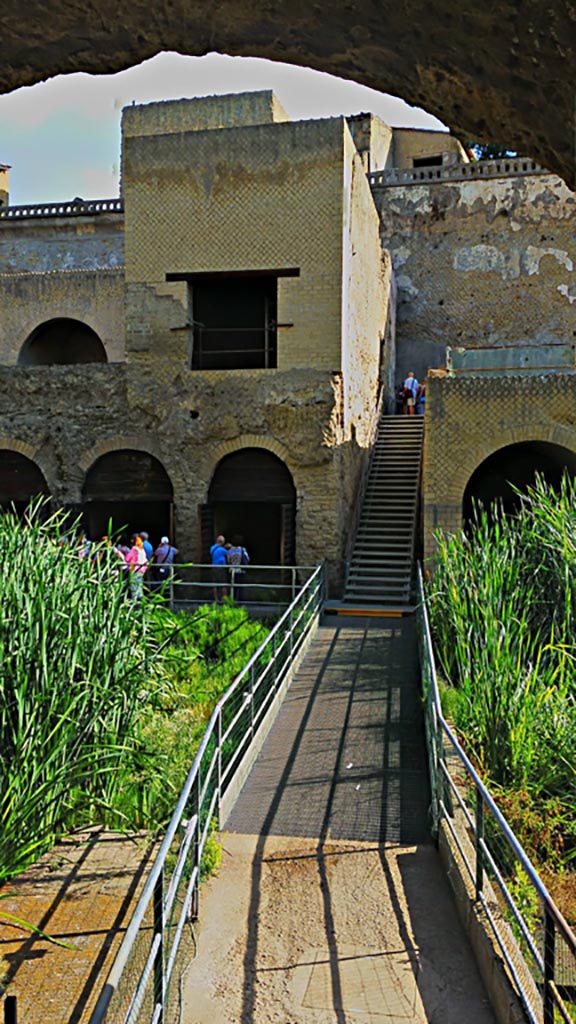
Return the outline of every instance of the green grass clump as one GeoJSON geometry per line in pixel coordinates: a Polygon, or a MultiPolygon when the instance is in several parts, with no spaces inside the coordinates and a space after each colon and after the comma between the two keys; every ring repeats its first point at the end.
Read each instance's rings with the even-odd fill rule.
{"type": "Polygon", "coordinates": [[[504,793],[516,790],[528,794],[537,815],[553,812],[555,820],[565,824],[554,834],[569,839],[576,803],[576,487],[566,476],[558,495],[540,478],[522,499],[517,515],[506,518],[498,508],[476,510],[476,519],[468,532],[452,536],[440,534],[433,578],[428,585],[429,608],[436,655],[450,688],[442,700],[484,774],[504,793]]]}

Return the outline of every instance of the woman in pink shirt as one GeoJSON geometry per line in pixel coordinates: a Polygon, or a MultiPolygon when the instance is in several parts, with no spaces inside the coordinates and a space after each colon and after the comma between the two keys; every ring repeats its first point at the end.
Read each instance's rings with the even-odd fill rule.
{"type": "Polygon", "coordinates": [[[130,590],[132,598],[135,600],[141,599],[143,590],[143,579],[147,568],[148,562],[142,539],[140,536],[136,536],[133,541],[133,545],[125,556],[125,560],[130,570],[130,590]]]}

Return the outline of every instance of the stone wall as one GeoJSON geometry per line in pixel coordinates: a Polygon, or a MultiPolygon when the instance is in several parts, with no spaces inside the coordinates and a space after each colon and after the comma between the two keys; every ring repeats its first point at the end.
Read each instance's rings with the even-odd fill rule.
{"type": "Polygon", "coordinates": [[[29,336],[39,325],[55,318],[65,317],[81,321],[95,331],[105,347],[108,361],[117,362],[124,360],[124,281],[122,271],[101,270],[40,273],[0,274],[0,304],[2,311],[0,322],[0,364],[15,364],[23,345],[29,336]]]}
{"type": "Polygon", "coordinates": [[[56,271],[118,269],[124,266],[124,219],[121,213],[108,213],[95,216],[63,217],[33,217],[16,220],[0,220],[0,274],[29,272],[44,273],[56,271]]]}
{"type": "Polygon", "coordinates": [[[198,506],[206,502],[213,471],[225,454],[247,447],[263,447],[282,459],[291,473],[297,493],[296,552],[299,564],[312,564],[328,558],[331,586],[339,585],[342,579],[346,524],[339,515],[342,463],[355,464],[354,443],[339,445],[342,402],[341,376],[308,369],[268,375],[263,371],[237,372],[232,380],[217,373],[181,374],[173,379],[170,392],[152,375],[143,374],[139,366],[111,365],[0,368],[0,447],[20,451],[38,464],[57,503],[80,504],[85,474],[99,456],[121,448],[144,450],[158,458],[167,471],[174,489],[176,543],[184,559],[198,560],[198,506]]]}
{"type": "Polygon", "coordinates": [[[450,377],[440,371],[429,376],[427,392],[423,483],[424,535],[425,553],[430,556],[434,549],[434,530],[440,528],[451,531],[459,529],[462,523],[462,503],[467,483],[478,466],[493,453],[506,446],[529,441],[551,442],[576,453],[576,373],[556,373],[537,376],[493,375],[450,377]]]}
{"type": "Polygon", "coordinates": [[[571,341],[576,335],[574,327],[576,294],[575,254],[576,250],[576,198],[558,178],[548,175],[474,181],[453,181],[374,189],[375,200],[380,213],[382,245],[391,252],[398,288],[397,356],[399,377],[413,369],[419,377],[430,368],[444,365],[445,346],[502,345],[571,341]]]}
{"type": "Polygon", "coordinates": [[[419,130],[411,128],[394,128],[392,145],[386,167],[412,168],[414,159],[421,159],[443,156],[443,162],[460,159],[468,159],[461,145],[456,138],[446,131],[419,130]]]}

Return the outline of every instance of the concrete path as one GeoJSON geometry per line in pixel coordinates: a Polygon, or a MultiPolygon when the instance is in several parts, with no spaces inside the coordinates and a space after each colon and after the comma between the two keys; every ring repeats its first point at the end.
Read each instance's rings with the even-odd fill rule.
{"type": "Polygon", "coordinates": [[[274,726],[226,825],[222,873],[202,891],[197,956],[185,973],[183,992],[184,1024],[324,1024],[354,1022],[414,1021],[418,1024],[493,1024],[493,1018],[434,847],[429,841],[427,815],[429,800],[412,620],[335,620],[323,626],[288,694],[274,726]]]}

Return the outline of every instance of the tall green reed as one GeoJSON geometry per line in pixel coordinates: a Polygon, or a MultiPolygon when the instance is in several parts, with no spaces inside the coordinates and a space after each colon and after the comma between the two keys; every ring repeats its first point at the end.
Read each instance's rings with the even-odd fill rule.
{"type": "Polygon", "coordinates": [[[150,664],[157,647],[146,602],[129,603],[116,557],[106,545],[95,546],[90,557],[80,558],[78,548],[65,537],[67,522],[62,513],[45,518],[45,506],[35,506],[24,524],[11,512],[0,517],[0,881],[14,874],[50,846],[61,831],[82,820],[94,820],[94,808],[111,807],[122,777],[127,751],[134,749],[136,720],[140,709],[149,697],[150,664]]]}
{"type": "Polygon", "coordinates": [[[477,510],[470,529],[455,536],[439,535],[433,578],[429,588],[431,622],[437,656],[446,679],[457,691],[457,700],[451,700],[456,725],[484,769],[498,785],[531,788],[544,796],[560,795],[567,800],[576,798],[575,758],[576,750],[576,649],[574,645],[574,618],[576,578],[576,520],[574,484],[565,477],[558,495],[541,479],[522,497],[517,515],[506,518],[498,507],[477,510]]]}

